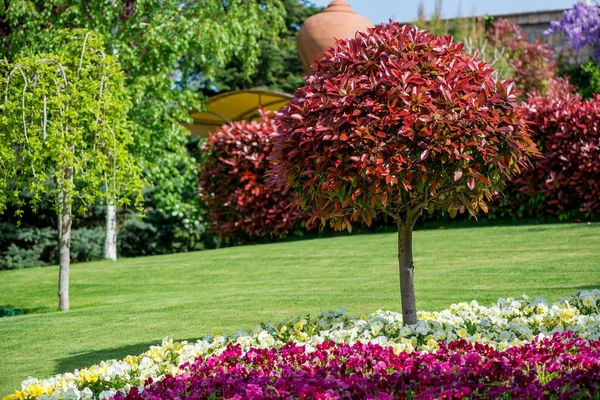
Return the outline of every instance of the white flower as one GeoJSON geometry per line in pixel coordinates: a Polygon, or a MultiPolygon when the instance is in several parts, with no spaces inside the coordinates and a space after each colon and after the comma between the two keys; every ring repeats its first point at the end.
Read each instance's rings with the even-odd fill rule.
{"type": "Polygon", "coordinates": [[[98,398],[100,400],[108,400],[116,394],[116,391],[112,390],[107,390],[99,393],[98,398]]]}
{"type": "Polygon", "coordinates": [[[590,307],[595,306],[596,302],[593,296],[589,295],[586,295],[582,300],[583,305],[587,307],[590,307]]]}
{"type": "Polygon", "coordinates": [[[85,387],[81,392],[81,399],[87,400],[93,398],[93,393],[90,388],[85,387]]]}
{"type": "Polygon", "coordinates": [[[275,343],[275,339],[267,332],[263,330],[263,331],[260,332],[258,336],[258,340],[262,347],[271,347],[275,343]]]}

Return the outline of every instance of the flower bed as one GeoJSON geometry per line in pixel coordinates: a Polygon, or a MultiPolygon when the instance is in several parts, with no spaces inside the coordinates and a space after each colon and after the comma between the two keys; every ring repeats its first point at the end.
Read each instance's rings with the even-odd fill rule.
{"type": "Polygon", "coordinates": [[[244,353],[250,349],[282,348],[287,342],[293,342],[311,351],[324,342],[332,342],[340,344],[371,343],[390,348],[395,354],[414,351],[435,352],[445,343],[463,339],[467,342],[484,344],[500,351],[516,346],[529,344],[535,338],[547,338],[558,332],[572,331],[579,338],[594,340],[600,339],[600,290],[577,292],[572,296],[551,305],[542,298],[500,299],[493,307],[483,307],[476,302],[455,304],[440,312],[418,312],[419,323],[415,326],[403,327],[400,312],[380,311],[367,316],[357,317],[340,312],[325,312],[313,318],[298,317],[287,321],[260,324],[251,330],[242,330],[230,336],[208,336],[194,343],[175,342],[167,337],[160,346],[153,346],[144,354],[137,356],[129,356],[122,360],[110,360],[87,368],[45,379],[30,378],[22,383],[22,388],[7,399],[42,398],[49,395],[59,398],[108,398],[120,391],[127,393],[134,387],[141,387],[148,378],[157,380],[168,374],[175,375],[184,372],[179,366],[193,362],[200,356],[219,355],[231,344],[237,345],[244,353]]]}
{"type": "Polygon", "coordinates": [[[285,399],[292,398],[315,399],[364,398],[392,399],[401,398],[429,399],[473,397],[523,399],[552,398],[586,398],[599,395],[600,385],[600,342],[574,338],[572,334],[563,333],[500,352],[489,346],[470,343],[463,339],[445,344],[432,354],[424,352],[401,352],[396,354],[392,348],[371,343],[339,344],[327,342],[318,345],[313,352],[291,342],[279,349],[251,349],[244,353],[242,346],[230,344],[221,354],[198,358],[190,365],[183,365],[187,372],[168,377],[149,385],[141,394],[136,387],[126,395],[118,393],[115,400],[196,399],[285,399]]]}

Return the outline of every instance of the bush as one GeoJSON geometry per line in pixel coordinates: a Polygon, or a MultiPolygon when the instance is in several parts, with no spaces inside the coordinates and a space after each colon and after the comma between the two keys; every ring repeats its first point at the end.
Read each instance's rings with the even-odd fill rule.
{"type": "Polygon", "coordinates": [[[137,213],[131,212],[125,214],[123,224],[119,227],[118,240],[118,255],[125,257],[132,257],[165,254],[198,250],[202,248],[201,239],[205,239],[204,226],[198,221],[191,221],[182,213],[173,212],[169,214],[157,209],[148,208],[142,219],[137,213]]]}
{"type": "MultiPolygon", "coordinates": [[[[46,266],[56,264],[58,237],[55,229],[47,228],[38,228],[25,226],[21,227],[3,222],[0,226],[0,269],[16,269],[46,266]]],[[[98,260],[103,258],[104,230],[100,227],[93,228],[80,228],[73,230],[71,242],[71,258],[73,262],[82,262],[98,260]]]]}
{"type": "Polygon", "coordinates": [[[552,50],[541,40],[537,39],[533,42],[529,42],[527,36],[523,31],[521,27],[516,23],[500,18],[494,22],[488,32],[488,38],[494,47],[503,48],[509,60],[510,65],[514,71],[513,78],[518,88],[528,93],[544,93],[555,77],[555,66],[552,56],[552,50]]]}
{"type": "Polygon", "coordinates": [[[256,241],[270,241],[283,237],[303,228],[304,222],[309,218],[308,214],[290,207],[291,197],[282,191],[269,187],[264,180],[269,164],[267,158],[272,150],[272,137],[276,131],[275,122],[266,110],[260,110],[261,118],[260,122],[234,122],[230,125],[224,125],[221,130],[213,134],[201,148],[207,155],[202,167],[200,179],[200,197],[205,206],[211,232],[223,238],[227,243],[234,244],[256,241]]]}
{"type": "Polygon", "coordinates": [[[567,94],[556,98],[530,97],[527,106],[533,130],[532,138],[536,141],[543,157],[535,159],[532,168],[524,171],[507,186],[508,196],[502,207],[521,211],[523,217],[538,218],[550,215],[563,219],[584,218],[589,219],[600,214],[600,96],[596,95],[592,100],[582,100],[581,95],[567,94]]]}
{"type": "Polygon", "coordinates": [[[103,227],[96,227],[92,228],[83,228],[75,229],[72,233],[70,253],[71,253],[71,262],[82,262],[100,260],[104,258],[104,253],[105,231],[103,227]]]}
{"type": "Polygon", "coordinates": [[[57,240],[56,231],[49,228],[44,228],[18,227],[14,224],[10,223],[0,223],[0,269],[17,269],[44,266],[55,261],[57,246],[57,240]]]}
{"type": "Polygon", "coordinates": [[[600,94],[600,68],[597,62],[590,58],[585,64],[579,65],[571,65],[569,64],[561,66],[561,73],[565,76],[577,87],[578,91],[584,99],[592,98],[594,94],[600,94]]]}

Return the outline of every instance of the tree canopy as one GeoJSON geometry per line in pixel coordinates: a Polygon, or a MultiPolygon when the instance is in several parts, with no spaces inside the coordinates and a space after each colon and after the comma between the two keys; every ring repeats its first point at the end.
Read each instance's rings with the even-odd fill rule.
{"type": "Polygon", "coordinates": [[[253,88],[264,88],[288,93],[292,93],[303,84],[302,78],[305,74],[298,53],[296,40],[299,29],[305,20],[322,9],[308,0],[282,0],[285,11],[285,29],[282,29],[276,41],[264,39],[260,40],[261,54],[254,73],[249,76],[244,70],[241,64],[236,58],[229,62],[225,68],[218,71],[215,76],[202,84],[202,91],[209,96],[217,91],[237,90],[253,88]]]}
{"type": "Polygon", "coordinates": [[[147,177],[155,186],[153,195],[156,206],[168,212],[175,211],[191,216],[197,213],[195,160],[187,151],[189,132],[180,124],[188,119],[188,110],[201,108],[202,95],[193,85],[197,80],[212,75],[234,58],[238,61],[244,74],[252,73],[258,61],[261,49],[261,40],[276,41],[283,24],[283,8],[279,0],[244,1],[198,0],[125,0],[119,1],[51,0],[47,1],[12,0],[0,2],[0,56],[12,61],[22,56],[52,51],[53,44],[49,39],[49,31],[59,28],[84,28],[94,30],[104,42],[107,53],[116,56],[123,67],[132,102],[129,117],[133,124],[133,154],[139,157],[147,177]]]}

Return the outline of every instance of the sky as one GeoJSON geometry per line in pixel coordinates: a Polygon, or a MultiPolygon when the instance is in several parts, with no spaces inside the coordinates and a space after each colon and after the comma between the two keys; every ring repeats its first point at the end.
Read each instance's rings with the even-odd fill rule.
{"type": "MultiPolygon", "coordinates": [[[[442,17],[447,18],[456,17],[459,13],[463,16],[478,15],[497,15],[533,11],[554,10],[570,8],[577,0],[450,0],[442,0],[442,17]]],[[[416,20],[419,0],[346,0],[355,11],[371,20],[374,24],[386,22],[390,19],[400,22],[408,22],[416,20]]],[[[424,0],[426,14],[429,15],[433,12],[435,0],[424,0]]],[[[320,6],[327,6],[331,0],[310,0],[320,6]]]]}

